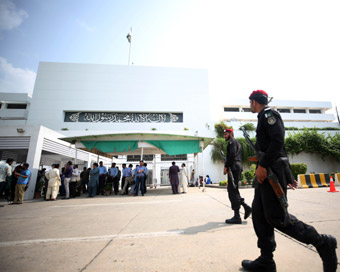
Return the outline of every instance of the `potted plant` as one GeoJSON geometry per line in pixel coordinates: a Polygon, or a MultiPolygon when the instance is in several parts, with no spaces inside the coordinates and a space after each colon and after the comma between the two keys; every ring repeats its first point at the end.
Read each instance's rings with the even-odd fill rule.
{"type": "Polygon", "coordinates": [[[245,171],[244,174],[243,174],[247,184],[250,185],[251,185],[255,177],[255,170],[253,169],[252,169],[245,171]]]}

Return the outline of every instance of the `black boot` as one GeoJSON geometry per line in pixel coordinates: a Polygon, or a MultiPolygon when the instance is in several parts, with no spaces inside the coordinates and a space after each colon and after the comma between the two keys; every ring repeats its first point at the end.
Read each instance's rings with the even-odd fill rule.
{"type": "Polygon", "coordinates": [[[242,204],[242,205],[244,209],[244,219],[246,219],[250,216],[252,212],[252,208],[245,203],[242,204]]]}
{"type": "Polygon", "coordinates": [[[328,235],[321,235],[321,241],[320,245],[316,246],[316,248],[323,262],[323,264],[324,272],[335,272],[337,269],[337,254],[336,256],[337,241],[334,236],[328,235]]]}
{"type": "Polygon", "coordinates": [[[234,210],[234,216],[230,219],[226,219],[225,222],[227,224],[242,224],[242,222],[239,212],[239,210],[234,210]]]}
{"type": "Polygon", "coordinates": [[[242,262],[242,266],[246,271],[269,272],[276,272],[276,265],[274,260],[270,257],[260,256],[260,257],[253,261],[247,260],[243,260],[242,262]]]}

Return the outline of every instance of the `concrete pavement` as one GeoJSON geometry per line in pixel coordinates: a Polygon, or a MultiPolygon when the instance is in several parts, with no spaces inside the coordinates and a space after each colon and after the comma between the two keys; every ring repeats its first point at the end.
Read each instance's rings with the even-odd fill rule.
{"type": "MultiPolygon", "coordinates": [[[[187,194],[172,195],[170,188],[150,189],[144,197],[115,196],[90,198],[82,197],[70,200],[46,201],[27,201],[22,205],[7,205],[4,201],[0,210],[0,243],[1,271],[155,271],[242,271],[241,262],[244,258],[251,259],[258,257],[259,253],[251,219],[246,220],[242,225],[227,225],[223,222],[232,215],[226,189],[206,188],[205,192],[196,188],[190,188],[187,194]]],[[[333,234],[340,242],[340,193],[327,193],[328,188],[302,189],[294,191],[289,190],[289,211],[303,221],[312,225],[321,233],[333,234]]],[[[323,270],[321,260],[313,247],[308,247],[276,231],[277,249],[274,256],[279,271],[299,271],[318,272],[323,270]]],[[[253,198],[253,189],[242,189],[241,194],[249,205],[253,198]]]]}

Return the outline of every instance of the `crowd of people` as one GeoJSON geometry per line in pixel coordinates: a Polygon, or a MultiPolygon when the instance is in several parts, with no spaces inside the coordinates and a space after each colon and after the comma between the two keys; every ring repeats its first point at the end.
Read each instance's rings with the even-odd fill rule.
{"type": "MultiPolygon", "coordinates": [[[[148,173],[147,164],[142,161],[133,170],[133,165],[122,164],[122,172],[116,164],[114,162],[108,170],[106,166],[104,166],[102,161],[98,163],[94,163],[92,168],[83,167],[83,171],[79,171],[78,165],[73,165],[70,160],[62,169],[57,179],[59,169],[57,165],[53,165],[51,170],[45,173],[44,179],[46,178],[48,185],[44,186],[49,188],[55,186],[59,185],[60,196],[64,199],[74,198],[83,194],[87,194],[88,197],[94,197],[97,195],[105,195],[107,196],[112,194],[131,195],[136,196],[141,195],[143,196],[146,192],[146,181],[148,177],[148,173]],[[50,185],[51,178],[53,185],[50,185]],[[52,175],[51,171],[55,172],[52,175]]],[[[55,200],[54,194],[49,192],[46,195],[46,200],[55,200]]],[[[51,192],[54,190],[51,188],[51,192]]]]}
{"type": "Polygon", "coordinates": [[[12,166],[14,159],[8,158],[5,163],[0,163],[0,195],[5,194],[9,201],[9,204],[22,204],[24,199],[24,193],[27,189],[29,184],[31,173],[29,169],[29,164],[25,163],[17,165],[13,171],[12,166]]]}
{"type": "MultiPolygon", "coordinates": [[[[39,170],[37,180],[35,191],[43,196],[44,200],[49,201],[56,201],[59,195],[59,199],[68,199],[78,197],[85,194],[88,197],[94,197],[98,195],[111,195],[144,196],[147,192],[147,187],[148,171],[147,164],[142,159],[134,168],[132,164],[122,164],[122,171],[114,162],[108,170],[102,161],[93,164],[91,168],[84,167],[82,171],[78,170],[78,165],[68,161],[65,166],[60,169],[60,164],[52,164],[50,170],[46,171],[46,168],[39,170]]],[[[13,171],[13,159],[7,159],[6,163],[0,163],[0,194],[4,193],[10,204],[22,204],[24,197],[24,193],[29,184],[31,173],[28,169],[29,165],[27,163],[17,165],[13,171]]],[[[187,186],[200,186],[204,182],[209,183],[210,179],[208,175],[204,180],[201,176],[194,181],[195,174],[193,169],[190,178],[190,183],[185,163],[182,163],[181,169],[172,161],[172,165],[169,169],[169,179],[173,194],[183,193],[187,193],[187,186]]]]}

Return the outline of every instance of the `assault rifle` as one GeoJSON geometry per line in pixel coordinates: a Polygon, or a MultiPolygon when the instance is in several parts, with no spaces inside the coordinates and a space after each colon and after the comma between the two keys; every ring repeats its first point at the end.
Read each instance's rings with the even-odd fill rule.
{"type": "Polygon", "coordinates": [[[235,184],[235,182],[233,174],[230,167],[227,167],[228,173],[229,173],[228,178],[228,182],[229,182],[231,182],[235,190],[237,187],[235,184]],[[229,177],[230,177],[230,181],[229,181],[229,177]]]}
{"type": "MultiPolygon", "coordinates": [[[[274,192],[278,199],[280,204],[284,211],[285,215],[284,222],[283,221],[284,226],[289,226],[287,225],[293,224],[290,216],[288,212],[288,204],[287,199],[277,177],[271,168],[272,167],[267,167],[267,178],[274,192]]],[[[257,158],[258,162],[264,154],[260,151],[258,151],[253,143],[250,139],[249,135],[247,132],[244,127],[241,127],[244,137],[249,145],[255,153],[257,158]]]]}
{"type": "MultiPolygon", "coordinates": [[[[227,170],[229,174],[228,177],[228,183],[231,182],[235,190],[237,187],[235,184],[235,182],[233,174],[230,167],[227,167],[227,170]],[[230,176],[230,181],[229,179],[230,176]]],[[[224,158],[224,154],[220,151],[220,155],[222,159],[224,158]]]]}

